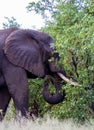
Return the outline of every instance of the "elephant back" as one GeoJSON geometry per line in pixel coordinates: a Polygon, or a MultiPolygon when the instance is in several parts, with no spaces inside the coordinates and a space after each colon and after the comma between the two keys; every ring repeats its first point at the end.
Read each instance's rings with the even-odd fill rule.
{"type": "Polygon", "coordinates": [[[0,71],[1,69],[2,64],[2,60],[4,56],[4,54],[3,48],[6,38],[14,31],[19,29],[17,28],[10,28],[8,29],[0,30],[0,71]]]}
{"type": "Polygon", "coordinates": [[[18,30],[18,28],[10,28],[8,29],[0,30],[0,47],[1,49],[1,45],[4,44],[4,43],[6,39],[13,31],[18,30]]]}

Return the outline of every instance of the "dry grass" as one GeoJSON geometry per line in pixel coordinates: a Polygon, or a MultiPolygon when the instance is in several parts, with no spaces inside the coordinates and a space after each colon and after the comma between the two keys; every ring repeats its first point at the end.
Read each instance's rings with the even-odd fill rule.
{"type": "Polygon", "coordinates": [[[47,119],[43,121],[43,119],[41,120],[42,119],[38,119],[35,121],[22,119],[20,122],[18,122],[12,119],[11,121],[7,121],[5,120],[1,123],[0,124],[0,130],[94,130],[94,125],[92,124],[91,126],[90,124],[78,125],[75,124],[70,120],[59,122],[58,120],[47,118],[47,119]]]}

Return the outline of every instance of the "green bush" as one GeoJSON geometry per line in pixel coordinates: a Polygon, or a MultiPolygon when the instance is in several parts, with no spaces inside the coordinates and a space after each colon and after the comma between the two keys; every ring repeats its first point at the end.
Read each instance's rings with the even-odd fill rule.
{"type": "MultiPolygon", "coordinates": [[[[84,1],[80,0],[71,0],[63,2],[54,0],[54,2],[50,3],[50,7],[49,8],[45,7],[44,15],[46,16],[45,10],[46,12],[47,10],[51,12],[51,18],[53,18],[49,21],[50,22],[46,21],[46,26],[41,30],[50,34],[55,40],[56,51],[58,51],[60,55],[61,58],[59,64],[63,67],[61,68],[65,70],[66,74],[70,79],[75,80],[80,84],[83,85],[80,87],[74,87],[67,84],[61,88],[65,89],[66,95],[65,101],[57,105],[52,106],[50,111],[47,112],[60,119],[68,118],[72,118],[76,120],[83,121],[93,117],[93,112],[91,108],[91,105],[94,100],[94,29],[93,31],[94,25],[94,4],[92,0],[91,1],[85,0],[84,1]],[[52,10],[48,9],[53,6],[52,10]],[[56,2],[56,4],[53,3],[56,2]]],[[[37,12],[42,13],[40,7],[46,2],[42,0],[41,4],[37,4],[40,6],[38,8],[36,3],[35,5],[34,6],[36,5],[37,12]]]]}

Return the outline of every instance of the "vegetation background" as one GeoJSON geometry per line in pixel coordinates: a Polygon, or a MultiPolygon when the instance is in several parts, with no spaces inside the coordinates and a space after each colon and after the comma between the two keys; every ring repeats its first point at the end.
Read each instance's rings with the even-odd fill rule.
{"type": "MultiPolygon", "coordinates": [[[[58,51],[59,53],[61,58],[58,64],[60,64],[62,68],[66,73],[67,76],[71,79],[75,80],[81,84],[83,86],[79,87],[74,87],[67,84],[61,87],[66,91],[66,96],[65,101],[57,105],[51,105],[45,102],[42,97],[41,92],[42,88],[43,80],[38,78],[33,80],[29,80],[29,110],[31,114],[35,114],[35,116],[42,117],[46,114],[48,114],[52,117],[54,117],[62,120],[63,119],[67,119],[71,118],[75,120],[75,121],[82,122],[94,118],[94,0],[40,0],[40,1],[36,3],[34,2],[30,2],[26,8],[29,11],[34,11],[37,13],[42,15],[43,19],[45,19],[45,26],[40,30],[46,32],[54,38],[57,53],[58,51]]],[[[3,27],[6,28],[17,26],[15,27],[21,27],[21,25],[19,25],[14,17],[10,18],[6,17],[7,21],[7,23],[3,23],[3,27]]],[[[14,113],[14,110],[13,106],[12,104],[12,109],[14,113]]],[[[9,119],[10,115],[8,115],[9,119]]]]}

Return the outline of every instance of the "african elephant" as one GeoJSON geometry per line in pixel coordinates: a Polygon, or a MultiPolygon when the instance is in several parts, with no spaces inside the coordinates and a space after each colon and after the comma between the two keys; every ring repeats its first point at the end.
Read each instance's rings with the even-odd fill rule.
{"type": "MultiPolygon", "coordinates": [[[[60,73],[60,68],[55,66],[55,58],[56,59],[52,53],[53,49],[50,44],[53,44],[53,40],[49,35],[45,33],[27,29],[11,28],[3,30],[0,30],[0,109],[2,109],[3,113],[3,118],[5,114],[9,103],[11,98],[13,99],[14,105],[17,112],[20,111],[22,116],[27,117],[28,107],[28,78],[34,78],[38,77],[43,78],[48,75],[52,76],[53,78],[61,76],[60,77],[67,82],[69,82],[73,85],[75,85],[75,83],[68,80],[64,75],[60,73]],[[51,60],[49,59],[54,59],[54,60],[49,61],[51,60]]],[[[49,94],[47,88],[47,81],[43,88],[43,96],[45,100],[49,103],[55,104],[60,102],[64,100],[64,95],[59,93],[59,91],[58,91],[52,96],[48,96],[49,94]]],[[[57,88],[59,85],[56,84],[57,88]]]]}

